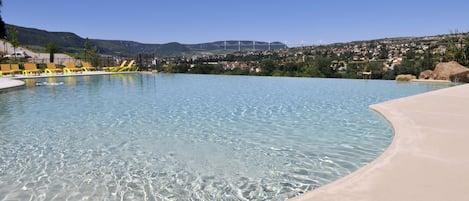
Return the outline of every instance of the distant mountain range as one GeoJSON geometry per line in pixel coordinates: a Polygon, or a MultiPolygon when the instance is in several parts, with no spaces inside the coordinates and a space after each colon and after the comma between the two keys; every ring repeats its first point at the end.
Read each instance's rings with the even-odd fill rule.
{"type": "MultiPolygon", "coordinates": [[[[130,41],[114,40],[89,39],[89,47],[91,48],[96,46],[100,54],[123,56],[134,56],[137,54],[154,54],[158,56],[187,56],[207,54],[216,54],[229,53],[239,51],[266,50],[270,49],[273,50],[288,47],[280,42],[247,41],[245,40],[241,41],[231,40],[197,44],[181,44],[176,42],[164,44],[147,44],[130,41]]],[[[18,30],[18,39],[21,46],[25,46],[36,51],[43,51],[45,46],[49,43],[53,43],[59,48],[59,52],[77,54],[82,53],[84,48],[85,39],[73,33],[67,32],[50,32],[33,28],[29,28],[6,24],[7,31],[14,27],[18,30]]],[[[10,37],[7,33],[9,39],[10,37]]]]}

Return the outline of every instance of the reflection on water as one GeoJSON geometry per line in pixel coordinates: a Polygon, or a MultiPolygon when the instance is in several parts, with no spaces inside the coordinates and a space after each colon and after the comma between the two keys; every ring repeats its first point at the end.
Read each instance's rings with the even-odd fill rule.
{"type": "Polygon", "coordinates": [[[0,200],[215,200],[282,200],[318,187],[344,176],[373,160],[387,147],[392,138],[392,130],[386,122],[368,109],[369,105],[394,98],[406,96],[447,86],[417,83],[397,84],[393,81],[316,79],[228,76],[182,75],[130,75],[115,75],[46,78],[25,80],[28,88],[0,95],[0,200]],[[60,85],[35,85],[45,83],[65,83],[60,85]]]}
{"type": "Polygon", "coordinates": [[[76,86],[77,80],[78,77],[74,77],[70,76],[71,77],[65,77],[65,83],[68,85],[66,86],[70,86],[71,87],[76,86]]]}
{"type": "Polygon", "coordinates": [[[25,82],[25,86],[28,88],[36,87],[36,80],[34,79],[27,79],[23,80],[25,82]]]}

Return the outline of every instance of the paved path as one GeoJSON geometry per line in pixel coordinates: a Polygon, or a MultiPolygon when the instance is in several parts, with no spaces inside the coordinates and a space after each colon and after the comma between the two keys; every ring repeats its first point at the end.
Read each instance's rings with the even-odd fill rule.
{"type": "Polygon", "coordinates": [[[350,200],[357,201],[447,201],[469,201],[469,84],[467,84],[400,99],[393,100],[370,106],[390,121],[394,128],[395,136],[391,145],[378,159],[348,176],[330,184],[309,192],[302,196],[290,200],[333,201],[346,201],[350,200]]]}

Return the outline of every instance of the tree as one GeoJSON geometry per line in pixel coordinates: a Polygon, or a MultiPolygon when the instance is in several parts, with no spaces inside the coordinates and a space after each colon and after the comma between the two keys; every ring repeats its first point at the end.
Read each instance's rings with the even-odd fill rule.
{"type": "Polygon", "coordinates": [[[469,32],[464,39],[464,44],[463,55],[463,59],[464,63],[461,65],[465,65],[468,66],[469,64],[469,32]]]}
{"type": "Polygon", "coordinates": [[[10,33],[11,38],[10,42],[14,49],[14,52],[16,52],[16,49],[19,45],[18,35],[18,31],[16,27],[14,27],[9,30],[9,35],[10,33]]]}
{"type": "Polygon", "coordinates": [[[388,57],[388,50],[385,48],[387,47],[383,47],[379,49],[379,52],[378,59],[387,59],[388,57]]]}
{"type": "Polygon", "coordinates": [[[90,39],[86,38],[84,44],[84,60],[87,61],[87,50],[89,50],[89,40],[90,39]]]}
{"type": "MultiPolygon", "coordinates": [[[[204,64],[196,64],[194,68],[193,67],[189,73],[198,74],[219,74],[223,73],[223,68],[222,66],[217,64],[218,65],[204,64]]],[[[174,67],[173,65],[173,71],[171,72],[174,72],[174,67]]]]}
{"type": "Polygon", "coordinates": [[[52,64],[54,61],[54,55],[58,50],[57,46],[54,43],[50,42],[46,45],[46,51],[49,52],[50,56],[49,54],[49,59],[52,64]]]}
{"type": "Polygon", "coordinates": [[[233,75],[249,75],[250,71],[249,73],[249,69],[235,68],[231,70],[226,70],[224,74],[233,75]]]}
{"type": "Polygon", "coordinates": [[[373,73],[369,76],[373,79],[382,79],[383,75],[383,70],[384,64],[381,62],[373,61],[365,64],[365,66],[364,71],[373,73]]]}
{"type": "Polygon", "coordinates": [[[337,72],[330,67],[331,63],[331,60],[325,57],[317,57],[314,61],[314,63],[318,68],[321,74],[328,78],[334,78],[341,77],[336,73],[337,72]]]}
{"type": "Polygon", "coordinates": [[[304,64],[301,70],[302,72],[302,76],[309,77],[324,77],[319,70],[318,66],[314,63],[304,63],[304,64]]]}
{"type": "MultiPolygon", "coordinates": [[[[5,24],[1,16],[0,17],[0,38],[4,39],[6,37],[6,33],[5,24]]],[[[0,0],[0,6],[2,6],[2,0],[0,0]]]]}
{"type": "MultiPolygon", "coordinates": [[[[91,60],[91,65],[94,66],[100,66],[100,55],[99,55],[97,46],[94,46],[91,50],[87,51],[90,53],[88,53],[89,55],[89,59],[87,60],[91,60]]],[[[85,56],[85,60],[86,62],[86,58],[85,56]]]]}
{"type": "Polygon", "coordinates": [[[269,59],[263,59],[260,64],[260,66],[262,70],[261,75],[271,75],[272,73],[275,69],[275,64],[273,60],[269,59]]]}
{"type": "Polygon", "coordinates": [[[176,73],[184,73],[188,72],[188,70],[190,66],[187,64],[179,64],[173,67],[173,72],[176,73]]]}
{"type": "Polygon", "coordinates": [[[387,80],[394,80],[396,76],[396,75],[394,70],[389,70],[387,71],[383,71],[382,74],[382,79],[387,80]]]}
{"type": "Polygon", "coordinates": [[[344,75],[341,76],[344,78],[355,79],[362,78],[361,76],[361,72],[362,72],[364,68],[362,64],[356,63],[349,63],[347,66],[346,70],[344,75]]]}
{"type": "Polygon", "coordinates": [[[447,61],[456,61],[461,64],[463,65],[467,65],[466,60],[466,52],[464,48],[465,44],[464,45],[464,41],[467,37],[466,38],[461,35],[461,32],[460,34],[456,28],[455,32],[451,31],[450,37],[448,39],[448,44],[449,42],[448,48],[449,52],[445,55],[444,60],[447,61]]]}
{"type": "Polygon", "coordinates": [[[422,61],[421,67],[422,65],[422,71],[427,70],[433,70],[435,66],[435,62],[433,56],[433,55],[430,51],[426,51],[423,56],[422,61]]]}
{"type": "Polygon", "coordinates": [[[4,39],[6,37],[6,33],[5,24],[1,16],[0,17],[0,38],[4,39]]]}
{"type": "Polygon", "coordinates": [[[397,75],[402,74],[410,74],[418,76],[420,72],[419,69],[416,68],[415,61],[410,61],[406,60],[400,64],[395,66],[394,68],[396,72],[397,75]]]}

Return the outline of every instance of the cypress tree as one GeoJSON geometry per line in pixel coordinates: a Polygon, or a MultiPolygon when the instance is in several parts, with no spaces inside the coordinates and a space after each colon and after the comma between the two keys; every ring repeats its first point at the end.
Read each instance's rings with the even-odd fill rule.
{"type": "MultiPolygon", "coordinates": [[[[6,37],[6,33],[5,24],[1,16],[0,17],[0,38],[5,39],[6,37]]],[[[0,6],[2,6],[2,0],[0,0],[0,6]]]]}

